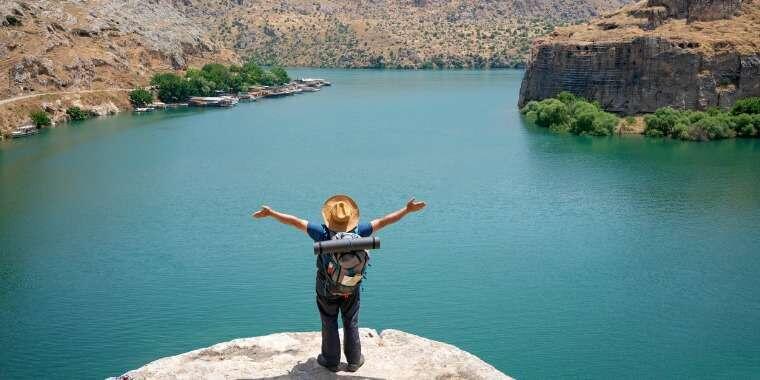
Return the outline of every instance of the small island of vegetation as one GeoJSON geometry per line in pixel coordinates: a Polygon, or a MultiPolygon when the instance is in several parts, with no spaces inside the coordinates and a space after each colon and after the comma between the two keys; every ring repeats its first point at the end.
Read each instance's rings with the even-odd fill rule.
{"type": "MultiPolygon", "coordinates": [[[[711,108],[705,111],[679,110],[669,107],[660,108],[655,113],[644,116],[644,135],[652,137],[664,137],[692,141],[704,141],[740,137],[760,137],[760,96],[738,100],[730,110],[723,110],[719,108],[711,108]]],[[[616,115],[604,111],[597,102],[591,102],[567,92],[562,92],[555,97],[527,103],[521,111],[528,121],[556,132],[567,132],[579,135],[608,136],[620,131],[621,124],[635,124],[634,118],[630,117],[622,121],[616,115]]]]}

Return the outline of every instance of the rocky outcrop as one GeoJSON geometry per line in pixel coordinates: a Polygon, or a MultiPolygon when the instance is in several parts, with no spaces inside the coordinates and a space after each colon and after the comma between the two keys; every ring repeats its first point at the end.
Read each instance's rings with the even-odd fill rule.
{"type": "Polygon", "coordinates": [[[0,84],[0,98],[36,92],[79,89],[97,89],[134,87],[146,84],[153,72],[184,69],[192,63],[197,65],[212,61],[227,63],[240,61],[236,55],[210,38],[209,32],[194,19],[187,16],[178,9],[171,0],[155,0],[148,2],[136,0],[94,0],[90,1],[66,0],[59,1],[45,0],[0,0],[0,21],[0,84]]]}
{"type": "Polygon", "coordinates": [[[663,106],[696,109],[705,109],[713,106],[728,107],[738,99],[751,96],[760,96],[760,33],[760,2],[745,0],[740,13],[736,7],[739,1],[665,0],[653,0],[628,7],[586,25],[556,30],[552,36],[535,44],[521,87],[519,103],[521,107],[529,101],[551,97],[564,90],[597,101],[607,110],[623,114],[649,113],[663,106]]]}
{"type": "MultiPolygon", "coordinates": [[[[316,364],[316,355],[320,352],[321,334],[317,332],[307,333],[283,333],[251,338],[238,339],[182,354],[157,360],[142,367],[110,380],[170,379],[174,380],[183,379],[335,379],[336,375],[316,364]]],[[[506,375],[476,357],[453,346],[423,338],[397,330],[385,330],[379,333],[371,329],[360,329],[363,354],[366,360],[364,366],[349,378],[360,379],[510,379],[506,375]]]]}
{"type": "Polygon", "coordinates": [[[49,115],[54,126],[69,120],[69,116],[66,111],[70,107],[77,107],[93,116],[104,116],[111,115],[131,109],[127,90],[116,90],[100,91],[95,90],[79,92],[35,96],[8,103],[0,106],[0,140],[9,136],[14,128],[31,123],[30,112],[44,109],[49,115]]]}
{"type": "MultiPolygon", "coordinates": [[[[691,0],[688,5],[688,15],[687,17],[689,21],[708,21],[729,18],[735,15],[739,10],[741,8],[742,0],[724,0],[720,1],[712,0],[691,0]]],[[[751,4],[751,0],[747,1],[751,4]]]]}
{"type": "MultiPolygon", "coordinates": [[[[686,18],[689,21],[709,21],[729,18],[735,15],[741,9],[742,0],[647,0],[647,7],[656,7],[660,6],[665,8],[669,17],[680,19],[686,18]]],[[[751,0],[747,2],[751,3],[751,0]]]]}

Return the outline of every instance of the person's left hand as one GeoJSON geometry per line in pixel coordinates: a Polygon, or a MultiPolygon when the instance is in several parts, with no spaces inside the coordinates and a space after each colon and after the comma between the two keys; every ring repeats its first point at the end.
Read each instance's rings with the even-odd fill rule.
{"type": "Polygon", "coordinates": [[[406,206],[406,210],[410,212],[414,212],[418,211],[422,209],[427,205],[424,201],[416,201],[414,197],[413,197],[407,202],[406,206]]]}
{"type": "Polygon", "coordinates": [[[271,215],[272,211],[272,210],[269,206],[263,205],[260,210],[251,215],[255,218],[262,218],[271,215]]]}

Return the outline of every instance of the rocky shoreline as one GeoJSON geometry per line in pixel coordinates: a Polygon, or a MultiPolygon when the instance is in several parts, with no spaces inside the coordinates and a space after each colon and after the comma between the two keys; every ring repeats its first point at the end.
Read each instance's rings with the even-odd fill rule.
{"type": "MultiPolygon", "coordinates": [[[[238,339],[174,356],[159,359],[144,366],[108,380],[134,380],[153,379],[157,380],[266,378],[271,379],[333,379],[342,377],[316,364],[316,355],[320,352],[321,336],[320,332],[303,332],[299,333],[281,333],[258,337],[238,339]]],[[[365,379],[507,379],[511,378],[475,356],[449,344],[435,341],[397,330],[385,330],[379,333],[374,329],[361,328],[362,350],[367,362],[356,372],[351,374],[350,378],[365,379]]],[[[341,369],[346,368],[343,362],[341,369]]]]}
{"type": "Polygon", "coordinates": [[[31,123],[29,116],[31,111],[42,110],[49,114],[52,123],[51,128],[66,122],[71,118],[66,112],[69,107],[78,107],[83,111],[93,116],[107,116],[130,110],[132,106],[127,95],[128,89],[123,90],[103,91],[90,91],[46,94],[27,98],[0,105],[0,140],[7,139],[15,128],[31,123]]]}

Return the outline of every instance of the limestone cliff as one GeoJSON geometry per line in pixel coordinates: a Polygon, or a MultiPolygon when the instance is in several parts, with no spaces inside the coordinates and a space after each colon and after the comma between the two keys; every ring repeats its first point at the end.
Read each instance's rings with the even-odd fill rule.
{"type": "MultiPolygon", "coordinates": [[[[320,350],[321,336],[318,332],[306,333],[283,333],[251,338],[238,339],[182,354],[157,360],[142,367],[110,380],[167,379],[283,379],[331,379],[340,378],[317,364],[316,357],[320,350]]],[[[360,329],[362,348],[366,361],[363,367],[355,373],[344,372],[346,378],[363,379],[511,379],[504,374],[476,357],[453,346],[423,338],[397,330],[385,330],[379,333],[371,329],[360,329]]]]}
{"type": "Polygon", "coordinates": [[[519,106],[529,101],[551,97],[564,90],[597,101],[607,110],[624,114],[648,113],[664,106],[695,109],[704,109],[714,106],[727,107],[740,98],[760,95],[760,2],[756,0],[647,0],[624,8],[586,24],[558,29],[547,38],[535,41],[520,92],[519,106]]]}

